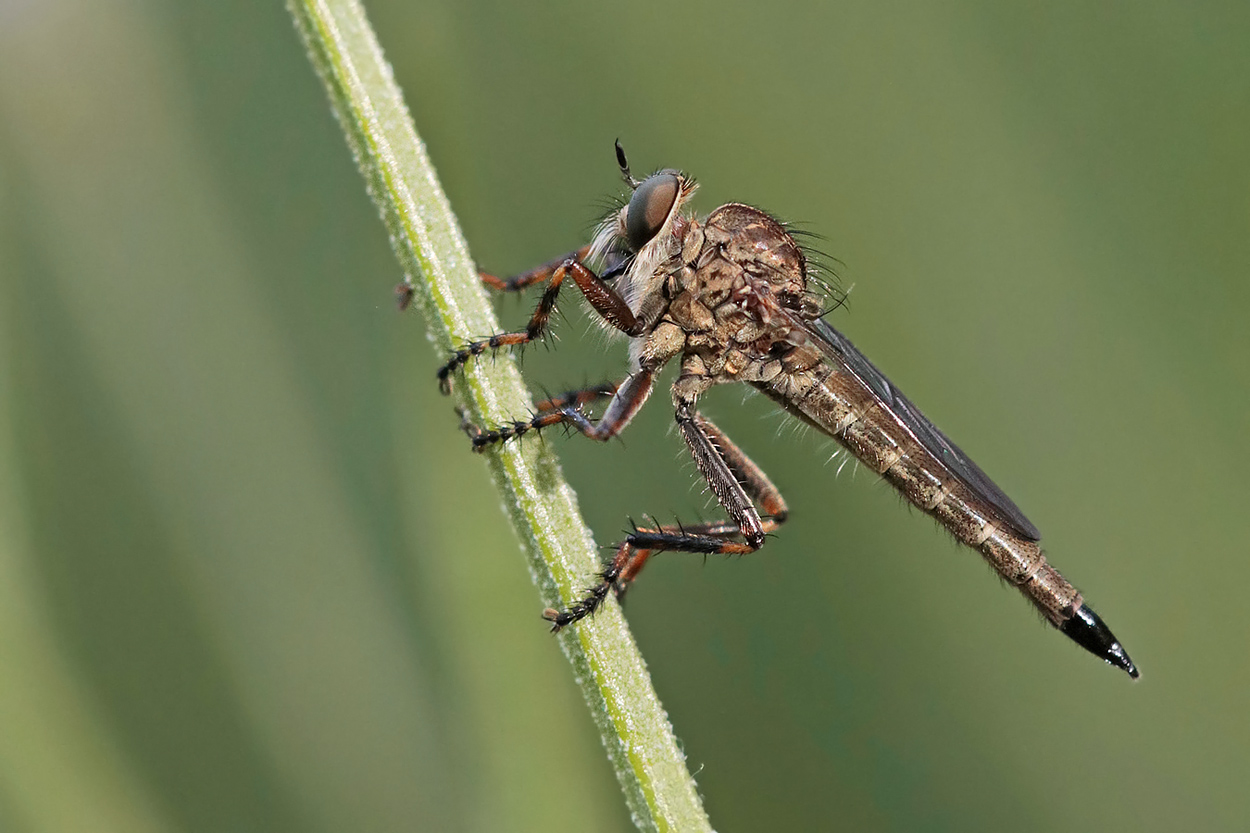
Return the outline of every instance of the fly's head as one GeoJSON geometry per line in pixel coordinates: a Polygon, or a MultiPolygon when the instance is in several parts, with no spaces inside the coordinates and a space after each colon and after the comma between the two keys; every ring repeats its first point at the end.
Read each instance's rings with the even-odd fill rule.
{"type": "Polygon", "coordinates": [[[616,146],[617,161],[624,179],[633,191],[627,203],[607,217],[599,227],[592,245],[591,257],[607,264],[614,260],[623,267],[622,277],[616,286],[633,308],[637,299],[657,291],[662,279],[660,266],[681,252],[683,238],[691,223],[682,211],[697,189],[696,181],[679,171],[665,168],[639,181],[632,176],[623,150],[618,142],[616,146]]]}

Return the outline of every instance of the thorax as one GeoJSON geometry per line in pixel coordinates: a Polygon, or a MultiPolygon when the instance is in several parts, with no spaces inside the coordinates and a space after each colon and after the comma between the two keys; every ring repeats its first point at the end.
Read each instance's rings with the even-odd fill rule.
{"type": "Polygon", "coordinates": [[[654,322],[641,356],[683,353],[685,372],[710,377],[715,381],[764,381],[780,370],[779,358],[803,339],[796,339],[796,322],[813,303],[806,287],[806,262],[801,249],[778,221],[756,208],[732,203],[718,208],[702,222],[690,219],[674,230],[668,255],[651,270],[648,292],[636,296],[638,313],[652,312],[654,322]]]}

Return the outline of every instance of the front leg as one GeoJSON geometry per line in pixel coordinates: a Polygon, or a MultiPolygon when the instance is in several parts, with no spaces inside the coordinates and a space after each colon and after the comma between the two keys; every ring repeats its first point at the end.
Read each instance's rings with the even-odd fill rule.
{"type": "Polygon", "coordinates": [[[517,292],[536,284],[549,280],[560,266],[570,260],[584,262],[589,255],[591,246],[587,245],[582,248],[523,273],[502,279],[488,273],[479,271],[479,276],[485,286],[493,290],[504,292],[517,292]]]}
{"type": "MultiPolygon", "coordinates": [[[[503,279],[479,270],[479,277],[485,286],[493,290],[503,292],[519,292],[531,286],[548,280],[561,263],[571,258],[584,262],[589,255],[591,247],[587,245],[576,251],[518,275],[503,279]]],[[[394,290],[397,306],[401,312],[407,310],[415,295],[415,287],[406,277],[394,290]]]]}
{"type": "Polygon", "coordinates": [[[592,307],[605,321],[628,335],[636,337],[642,334],[643,327],[624,299],[608,282],[601,278],[582,262],[583,253],[579,251],[563,258],[552,268],[549,264],[510,281],[504,281],[484,275],[483,280],[499,289],[517,289],[545,280],[549,282],[525,330],[495,334],[488,338],[468,343],[454,352],[449,360],[437,372],[440,388],[444,394],[450,393],[452,374],[472,358],[490,350],[525,345],[539,338],[546,332],[551,314],[554,310],[561,286],[566,277],[571,277],[592,307]]]}
{"type": "Polygon", "coordinates": [[[605,382],[600,384],[569,390],[554,396],[549,396],[535,404],[535,412],[559,410],[566,407],[580,408],[598,401],[613,396],[619,387],[619,383],[605,382]]]}
{"type": "MultiPolygon", "coordinates": [[[[504,347],[522,346],[540,338],[546,332],[551,314],[554,309],[562,283],[570,268],[577,266],[586,269],[570,255],[550,273],[549,283],[524,330],[496,334],[488,338],[470,342],[454,352],[451,357],[437,372],[440,389],[445,395],[451,393],[452,375],[472,358],[488,350],[494,351],[504,347]]],[[[534,273],[544,272],[545,266],[534,273]]]]}

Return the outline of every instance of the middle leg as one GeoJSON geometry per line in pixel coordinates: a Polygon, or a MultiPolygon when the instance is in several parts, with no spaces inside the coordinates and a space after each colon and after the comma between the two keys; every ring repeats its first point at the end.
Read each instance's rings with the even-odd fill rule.
{"type": "Polygon", "coordinates": [[[612,387],[611,399],[603,416],[597,423],[591,421],[580,408],[584,397],[597,398],[602,387],[570,392],[561,397],[556,397],[538,405],[551,404],[551,409],[541,409],[528,420],[520,420],[491,429],[483,429],[465,421],[462,426],[471,439],[473,450],[480,452],[492,445],[520,437],[529,432],[560,424],[570,426],[591,439],[605,441],[614,437],[624,429],[644,404],[653,387],[655,369],[641,368],[618,385],[612,387]]]}

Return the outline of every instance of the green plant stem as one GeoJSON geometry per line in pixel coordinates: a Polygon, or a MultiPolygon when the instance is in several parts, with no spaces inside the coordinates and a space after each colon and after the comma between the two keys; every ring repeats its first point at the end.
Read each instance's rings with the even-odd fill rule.
{"type": "MultiPolygon", "coordinates": [[[[446,351],[475,334],[498,331],[498,326],[457,223],[361,5],[353,0],[289,0],[288,4],[375,203],[389,231],[395,252],[440,348],[446,351]]],[[[635,643],[615,602],[609,602],[593,617],[563,631],[558,639],[571,664],[623,789],[634,822],[641,830],[711,830],[693,781],[635,643]]],[[[527,554],[535,581],[547,606],[559,607],[578,594],[599,568],[593,542],[551,451],[538,443],[521,446],[513,444],[485,456],[527,554]]],[[[457,399],[476,423],[496,425],[531,408],[531,400],[512,359],[471,364],[456,387],[457,399]]]]}

